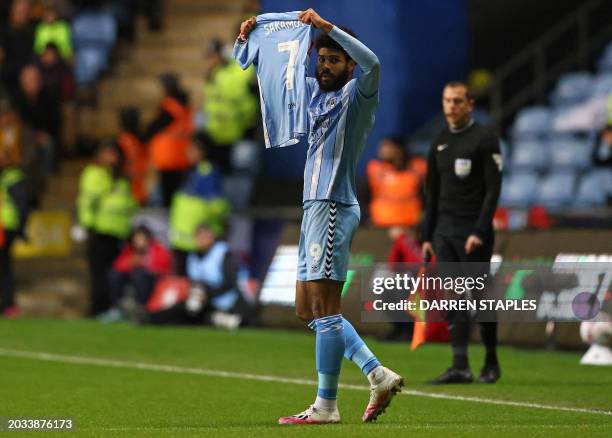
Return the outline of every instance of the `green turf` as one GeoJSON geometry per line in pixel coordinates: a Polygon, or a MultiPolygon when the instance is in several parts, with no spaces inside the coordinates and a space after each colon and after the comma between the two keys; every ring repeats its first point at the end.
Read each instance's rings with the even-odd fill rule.
{"type": "MultiPolygon", "coordinates": [[[[376,424],[360,424],[360,418],[368,397],[366,390],[340,389],[339,402],[343,425],[304,427],[279,426],[275,424],[278,416],[295,413],[311,403],[315,393],[313,386],[91,365],[51,362],[0,355],[0,417],[71,417],[75,421],[79,436],[268,436],[403,436],[409,434],[443,436],[611,436],[612,417],[599,414],[567,412],[414,396],[399,396],[376,424]]],[[[314,334],[307,332],[248,330],[234,332],[197,328],[135,327],[124,324],[104,325],[88,321],[0,320],[0,348],[45,352],[66,355],[111,359],[314,380],[314,334]]],[[[578,353],[554,353],[502,348],[500,354],[504,375],[497,385],[467,385],[433,388],[421,383],[443,370],[448,361],[449,348],[443,345],[427,345],[412,353],[405,345],[379,343],[368,339],[370,346],[384,363],[404,375],[410,390],[599,410],[612,410],[612,369],[578,366],[578,353]]],[[[341,383],[365,385],[366,381],[354,364],[344,361],[341,383]]],[[[475,345],[470,353],[474,370],[482,363],[483,350],[475,345]]]]}

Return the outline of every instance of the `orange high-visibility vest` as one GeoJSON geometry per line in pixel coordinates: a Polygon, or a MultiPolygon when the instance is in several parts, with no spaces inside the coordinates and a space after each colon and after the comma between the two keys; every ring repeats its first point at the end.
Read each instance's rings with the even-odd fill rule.
{"type": "Polygon", "coordinates": [[[125,172],[128,176],[130,180],[133,194],[136,200],[141,204],[147,200],[146,181],[148,166],[148,158],[146,149],[137,136],[131,133],[123,132],[118,136],[118,143],[126,158],[125,168],[125,172]]]}
{"type": "Polygon", "coordinates": [[[370,212],[373,224],[380,227],[401,226],[416,226],[421,219],[422,209],[422,202],[419,194],[423,178],[420,169],[410,167],[398,171],[393,165],[377,160],[368,162],[367,170],[368,180],[371,192],[370,212]]]}
{"type": "Polygon", "coordinates": [[[166,97],[162,103],[162,108],[174,117],[172,123],[162,131],[155,135],[150,143],[151,156],[154,167],[158,170],[163,171],[185,170],[191,166],[187,157],[187,149],[190,143],[194,130],[192,112],[189,106],[183,106],[175,99],[171,97],[166,97]]]}

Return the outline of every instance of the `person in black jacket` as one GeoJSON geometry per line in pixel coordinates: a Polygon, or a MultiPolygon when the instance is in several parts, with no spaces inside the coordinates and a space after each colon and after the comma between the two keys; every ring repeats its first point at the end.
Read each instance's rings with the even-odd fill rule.
{"type": "MultiPolygon", "coordinates": [[[[474,268],[475,264],[465,262],[478,262],[477,272],[468,272],[470,276],[486,274],[489,270],[489,263],[493,252],[494,238],[492,223],[501,188],[502,158],[497,137],[487,129],[481,126],[471,118],[474,102],[465,83],[451,82],[444,87],[442,100],[444,113],[448,126],[440,133],[430,149],[428,159],[428,172],[426,180],[426,212],[423,227],[423,254],[425,258],[435,256],[438,262],[449,262],[460,263],[463,269],[474,268]]],[[[459,383],[470,383],[474,380],[469,367],[467,352],[470,317],[468,311],[450,311],[447,316],[451,338],[453,357],[453,365],[439,377],[428,382],[434,384],[459,383]]],[[[493,383],[498,380],[501,374],[496,352],[497,340],[497,322],[480,322],[481,334],[486,350],[486,358],[478,382],[493,383]]]]}

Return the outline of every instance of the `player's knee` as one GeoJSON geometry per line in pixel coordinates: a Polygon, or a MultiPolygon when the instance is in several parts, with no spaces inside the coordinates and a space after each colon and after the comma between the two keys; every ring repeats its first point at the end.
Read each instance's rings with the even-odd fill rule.
{"type": "Polygon", "coordinates": [[[308,309],[302,309],[296,308],[295,312],[298,319],[308,323],[314,319],[313,316],[312,312],[308,309]]]}

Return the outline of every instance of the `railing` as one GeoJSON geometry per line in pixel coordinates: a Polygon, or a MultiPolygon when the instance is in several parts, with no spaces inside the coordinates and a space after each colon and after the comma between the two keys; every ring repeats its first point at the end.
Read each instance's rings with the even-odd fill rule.
{"type": "Polygon", "coordinates": [[[612,0],[590,0],[531,44],[494,72],[489,99],[490,108],[494,126],[500,131],[519,108],[533,102],[542,103],[546,101],[547,92],[555,80],[563,73],[575,68],[588,69],[589,60],[608,40],[612,39],[612,0]],[[531,68],[531,79],[526,86],[508,96],[507,88],[512,85],[512,76],[531,68]],[[572,39],[573,47],[564,47],[564,55],[553,57],[550,53],[554,46],[562,44],[569,35],[572,39]],[[557,58],[550,66],[552,58],[557,58]]]}

